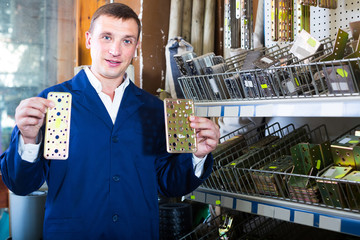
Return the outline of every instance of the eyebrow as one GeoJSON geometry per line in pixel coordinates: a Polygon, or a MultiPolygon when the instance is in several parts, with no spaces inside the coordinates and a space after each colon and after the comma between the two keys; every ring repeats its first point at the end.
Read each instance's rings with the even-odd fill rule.
{"type": "Polygon", "coordinates": [[[112,35],[112,33],[110,32],[101,32],[100,35],[112,35]]]}
{"type": "MultiPolygon", "coordinates": [[[[138,41],[137,36],[133,35],[126,35],[122,38],[132,38],[136,40],[137,42],[137,39],[138,41]]],[[[102,35],[114,35],[110,32],[107,31],[105,32],[100,33],[100,37],[102,35]]]]}
{"type": "Polygon", "coordinates": [[[133,35],[125,35],[124,38],[135,38],[133,39],[137,40],[137,37],[133,35]]]}

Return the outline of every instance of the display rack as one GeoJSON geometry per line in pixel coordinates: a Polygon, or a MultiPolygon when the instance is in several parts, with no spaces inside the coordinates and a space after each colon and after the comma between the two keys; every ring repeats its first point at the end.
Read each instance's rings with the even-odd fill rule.
{"type": "MultiPolygon", "coordinates": [[[[178,79],[181,88],[185,98],[195,99],[195,115],[207,117],[360,117],[360,57],[329,61],[322,58],[333,51],[332,40],[340,28],[348,32],[349,22],[358,21],[360,17],[360,0],[338,1],[338,9],[327,9],[316,7],[310,7],[311,18],[310,23],[311,35],[323,43],[324,48],[315,55],[299,60],[290,53],[291,43],[271,41],[271,0],[264,0],[265,28],[265,48],[257,49],[266,60],[262,65],[256,64],[255,68],[243,68],[247,61],[248,51],[225,60],[229,70],[228,72],[196,76],[184,76],[178,79]]],[[[224,154],[215,156],[215,163],[213,173],[201,187],[186,196],[188,200],[196,201],[295,223],[352,235],[360,237],[360,203],[357,198],[360,194],[360,181],[355,181],[324,177],[322,174],[332,168],[332,164],[326,165],[316,174],[303,175],[293,172],[293,168],[288,168],[283,171],[274,171],[261,168],[275,159],[289,155],[290,147],[303,141],[307,135],[310,142],[313,131],[305,124],[301,128],[305,134],[294,138],[287,142],[273,142],[266,150],[254,151],[244,148],[229,151],[224,154]],[[300,190],[289,183],[293,178],[303,182],[309,183],[322,189],[321,195],[328,196],[334,193],[338,194],[338,201],[330,197],[326,200],[319,200],[319,192],[304,186],[300,190]],[[328,186],[338,186],[339,191],[335,192],[328,186]]],[[[260,140],[266,136],[270,136],[284,140],[299,130],[292,125],[280,126],[276,124],[271,126],[261,126],[261,132],[250,126],[250,132],[241,132],[247,147],[254,144],[253,139],[260,140]],[[256,136],[255,132],[263,135],[256,136]]],[[[320,134],[323,141],[330,141],[326,134],[320,134]]],[[[294,38],[298,32],[298,25],[295,21],[294,38]]],[[[298,3],[294,0],[294,10],[298,3]]]]}
{"type": "Polygon", "coordinates": [[[355,66],[360,63],[360,58],[351,59],[290,65],[274,67],[267,69],[258,69],[199,76],[187,76],[179,78],[180,85],[186,98],[194,99],[197,116],[214,117],[224,116],[237,117],[301,116],[338,117],[360,117],[359,84],[359,71],[355,66]]]}
{"type": "Polygon", "coordinates": [[[225,191],[212,190],[199,187],[197,190],[187,195],[185,199],[210,204],[244,212],[256,214],[295,223],[343,233],[360,236],[360,214],[358,213],[346,212],[333,209],[320,208],[316,206],[297,203],[268,198],[239,194],[229,193],[225,191]]]}
{"type": "Polygon", "coordinates": [[[219,215],[215,217],[210,216],[206,219],[192,231],[179,239],[182,240],[194,240],[217,239],[236,239],[240,240],[255,239],[287,239],[288,236],[296,231],[298,225],[272,218],[234,211],[230,211],[226,209],[219,215]]]}
{"type": "MultiPolygon", "coordinates": [[[[290,148],[303,142],[317,143],[330,141],[324,124],[312,130],[306,125],[296,129],[292,124],[282,127],[277,123],[270,126],[265,125],[253,128],[244,133],[242,128],[237,133],[242,133],[242,140],[247,144],[238,144],[222,152],[214,152],[214,162],[213,173],[200,188],[185,197],[190,200],[202,202],[244,212],[251,213],[286,221],[343,233],[360,236],[360,213],[360,181],[329,178],[322,174],[333,167],[333,162],[326,159],[320,165],[318,161],[317,174],[306,175],[294,173],[294,166],[288,162],[287,158],[291,153],[290,148]]],[[[342,135],[354,134],[354,132],[360,126],[356,126],[342,135]]],[[[341,136],[333,141],[338,141],[341,136]]]]}

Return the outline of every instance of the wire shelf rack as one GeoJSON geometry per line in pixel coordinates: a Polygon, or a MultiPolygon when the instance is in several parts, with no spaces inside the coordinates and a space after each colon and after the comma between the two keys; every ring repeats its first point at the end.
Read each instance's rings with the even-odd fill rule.
{"type": "Polygon", "coordinates": [[[180,238],[180,240],[197,240],[236,239],[240,240],[261,239],[274,240],[297,239],[316,239],[320,237],[327,239],[329,238],[334,239],[358,239],[355,237],[345,236],[342,234],[335,234],[329,231],[316,229],[316,233],[312,227],[304,226],[281,220],[263,216],[255,215],[247,213],[230,211],[226,209],[217,216],[210,216],[204,220],[204,222],[200,224],[187,234],[180,238]]]}
{"type": "MultiPolygon", "coordinates": [[[[215,155],[215,162],[211,176],[203,183],[202,188],[224,191],[230,193],[257,196],[329,208],[359,213],[360,207],[360,171],[354,171],[347,175],[351,170],[356,170],[356,167],[346,166],[338,166],[329,155],[325,155],[325,150],[330,151],[330,141],[324,124],[310,131],[309,125],[305,125],[296,129],[291,126],[284,127],[267,135],[260,132],[258,139],[262,140],[267,137],[286,132],[270,143],[259,148],[238,146],[241,152],[237,158],[225,156],[215,155]],[[302,162],[295,158],[297,149],[306,156],[302,162]],[[306,155],[305,146],[311,146],[310,155],[306,155]],[[319,153],[326,157],[320,160],[319,153]]],[[[354,133],[358,126],[343,134],[340,138],[354,133]]]]}
{"type": "Polygon", "coordinates": [[[220,239],[265,239],[267,236],[270,239],[278,239],[285,236],[294,229],[294,224],[271,218],[244,213],[236,213],[229,211],[225,211],[216,217],[209,217],[192,231],[179,239],[182,240],[189,240],[220,239]]]}
{"type": "MultiPolygon", "coordinates": [[[[178,80],[181,89],[185,97],[200,102],[217,101],[244,100],[282,99],[312,97],[322,98],[344,96],[359,96],[359,90],[360,69],[359,64],[360,58],[355,58],[327,61],[322,61],[323,58],[331,54],[333,50],[333,40],[327,38],[322,40],[322,48],[316,53],[300,60],[290,52],[291,44],[282,47],[274,46],[270,48],[263,48],[255,50],[248,50],[225,60],[227,72],[193,76],[182,76],[178,80]],[[248,59],[248,55],[254,55],[254,53],[259,53],[253,56],[248,59]]],[[[352,43],[350,40],[347,44],[349,53],[352,43]]]]}
{"type": "Polygon", "coordinates": [[[359,68],[360,58],[353,58],[341,60],[311,63],[305,64],[301,63],[293,65],[274,67],[266,69],[257,69],[234,72],[196,76],[179,77],[179,83],[185,98],[193,99],[200,102],[214,101],[245,100],[282,99],[312,97],[318,97],[359,96],[359,68]]]}

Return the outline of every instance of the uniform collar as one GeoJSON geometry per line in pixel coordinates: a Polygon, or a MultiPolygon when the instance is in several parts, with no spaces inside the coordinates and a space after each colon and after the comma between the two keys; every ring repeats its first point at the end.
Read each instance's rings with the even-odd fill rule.
{"type": "MultiPolygon", "coordinates": [[[[84,69],[87,77],[88,78],[90,83],[92,86],[96,91],[99,95],[102,91],[102,87],[101,83],[91,71],[89,67],[85,67],[84,69]]],[[[117,91],[124,91],[125,89],[129,84],[130,80],[127,73],[125,73],[124,76],[123,82],[114,90],[117,91]]]]}

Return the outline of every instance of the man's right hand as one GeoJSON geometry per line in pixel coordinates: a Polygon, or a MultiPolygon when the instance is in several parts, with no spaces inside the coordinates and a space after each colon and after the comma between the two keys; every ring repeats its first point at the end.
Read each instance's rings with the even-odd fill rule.
{"type": "Polygon", "coordinates": [[[34,98],[29,98],[21,101],[19,105],[16,109],[15,116],[15,120],[16,124],[19,129],[26,145],[28,143],[36,144],[36,139],[40,129],[44,122],[47,108],[51,108],[55,107],[55,103],[52,101],[44,98],[38,97],[32,97],[34,98]]]}

